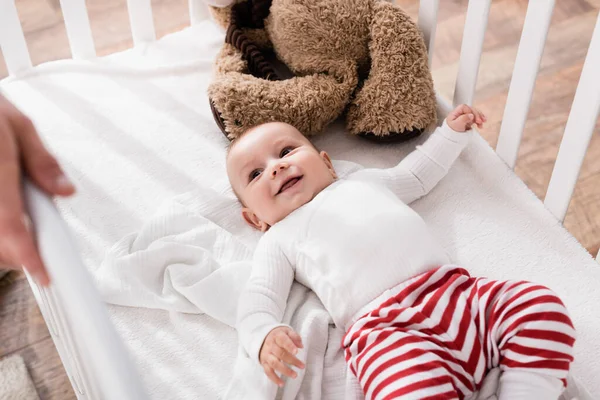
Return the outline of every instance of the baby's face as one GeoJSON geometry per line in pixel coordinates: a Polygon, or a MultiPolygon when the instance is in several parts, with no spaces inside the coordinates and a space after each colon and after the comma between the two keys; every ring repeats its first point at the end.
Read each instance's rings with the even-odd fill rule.
{"type": "Polygon", "coordinates": [[[284,123],[274,122],[261,125],[253,128],[237,141],[231,149],[227,159],[227,169],[230,183],[244,205],[242,212],[243,217],[251,226],[264,231],[298,208],[310,201],[322,190],[335,181],[336,175],[328,155],[324,152],[319,153],[312,145],[309,140],[293,127],[284,123]]]}

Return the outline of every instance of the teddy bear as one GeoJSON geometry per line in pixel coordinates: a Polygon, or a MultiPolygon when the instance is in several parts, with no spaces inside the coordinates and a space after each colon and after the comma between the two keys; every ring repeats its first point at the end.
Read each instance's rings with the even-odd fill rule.
{"type": "Polygon", "coordinates": [[[214,20],[227,30],[225,42],[215,61],[213,77],[208,89],[211,109],[219,127],[230,140],[234,140],[250,127],[272,121],[288,122],[308,137],[319,133],[340,116],[344,116],[348,133],[383,142],[401,141],[416,137],[436,119],[436,99],[423,36],[416,25],[402,9],[385,0],[204,0],[221,4],[209,6],[214,20]]]}

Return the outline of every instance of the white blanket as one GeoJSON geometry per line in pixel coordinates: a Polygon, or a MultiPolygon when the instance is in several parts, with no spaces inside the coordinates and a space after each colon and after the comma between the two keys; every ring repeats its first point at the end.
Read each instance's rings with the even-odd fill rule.
{"type": "MultiPolygon", "coordinates": [[[[223,40],[223,33],[207,22],[162,39],[152,45],[91,62],[67,61],[48,63],[27,74],[1,81],[0,89],[31,117],[51,149],[59,158],[78,187],[78,196],[58,203],[65,219],[76,235],[86,265],[93,271],[97,271],[109,248],[132,232],[140,232],[160,207],[182,193],[210,190],[225,194],[224,151],[227,142],[212,119],[206,95],[213,59],[223,40]]],[[[574,374],[591,393],[600,393],[600,345],[597,340],[600,324],[600,267],[550,214],[543,205],[494,154],[485,141],[476,136],[447,177],[426,197],[413,204],[449,253],[453,262],[463,265],[474,275],[502,279],[526,279],[547,285],[560,294],[570,311],[579,335],[575,350],[574,374]]],[[[115,325],[127,344],[153,398],[210,399],[221,397],[232,380],[237,352],[235,331],[229,326],[205,314],[110,305],[109,309],[115,325]]],[[[351,160],[367,166],[380,167],[396,163],[424,138],[396,146],[382,146],[345,136],[341,124],[334,124],[316,143],[337,159],[351,160]]],[[[208,262],[207,272],[223,260],[236,261],[240,255],[223,254],[208,262]]],[[[323,385],[327,389],[329,381],[340,381],[331,368],[326,368],[323,385]]],[[[184,285],[170,293],[171,304],[186,304],[176,293],[184,285]]],[[[191,253],[190,258],[204,256],[191,253]]],[[[150,296],[148,301],[160,302],[150,296]]]]}
{"type": "MultiPolygon", "coordinates": [[[[184,313],[205,313],[222,322],[233,327],[235,323],[236,308],[241,291],[250,274],[252,253],[260,234],[245,224],[240,216],[241,207],[229,187],[224,191],[201,187],[193,192],[177,196],[168,202],[137,232],[128,235],[111,248],[103,262],[94,275],[106,302],[125,306],[155,308],[184,313]]],[[[294,380],[289,380],[277,397],[287,399],[302,398],[311,399],[362,399],[360,388],[351,374],[346,380],[346,369],[340,345],[344,331],[331,325],[331,318],[315,294],[299,283],[293,283],[284,318],[303,338],[305,348],[298,354],[308,367],[294,380]]],[[[250,359],[240,345],[234,372],[225,394],[225,399],[275,399],[277,387],[269,381],[259,365],[250,359]]],[[[356,168],[352,163],[335,163],[340,172],[356,168]]]]}

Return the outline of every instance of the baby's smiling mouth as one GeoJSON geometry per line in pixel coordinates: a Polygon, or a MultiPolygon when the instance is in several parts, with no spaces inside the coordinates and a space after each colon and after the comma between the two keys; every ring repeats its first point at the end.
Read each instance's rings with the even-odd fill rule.
{"type": "Polygon", "coordinates": [[[279,194],[289,189],[298,183],[303,177],[303,175],[299,175],[301,176],[292,177],[288,178],[282,185],[277,193],[278,194],[279,194]]]}

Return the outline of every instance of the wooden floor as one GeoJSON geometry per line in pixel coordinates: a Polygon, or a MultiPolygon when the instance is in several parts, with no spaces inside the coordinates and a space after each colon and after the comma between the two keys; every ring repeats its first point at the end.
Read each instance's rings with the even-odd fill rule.
{"type": "MultiPolygon", "coordinates": [[[[592,31],[600,6],[600,0],[557,0],[549,35],[515,171],[542,200],[549,180],[592,31]]],[[[50,337],[26,281],[21,273],[11,273],[8,281],[0,285],[0,358],[17,353],[23,356],[28,366],[41,398],[63,400],[75,398],[50,337]]],[[[493,147],[496,143],[518,43],[528,1],[523,0],[493,0],[478,81],[475,104],[487,114],[489,121],[481,133],[493,147]]],[[[590,252],[597,253],[600,243],[600,127],[598,123],[565,222],[565,226],[590,252]]],[[[17,6],[34,64],[70,56],[64,25],[56,6],[57,0],[16,0],[17,6]]],[[[433,62],[433,75],[439,92],[451,99],[457,69],[467,0],[445,0],[440,2],[439,20],[433,62]]],[[[98,55],[102,55],[128,48],[132,43],[125,0],[86,0],[98,55]]],[[[166,33],[178,30],[187,25],[189,20],[186,0],[152,0],[156,30],[159,37],[166,33]]],[[[418,0],[395,0],[411,14],[416,17],[418,9],[418,0]]],[[[0,78],[8,75],[0,54],[0,78]]]]}

